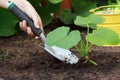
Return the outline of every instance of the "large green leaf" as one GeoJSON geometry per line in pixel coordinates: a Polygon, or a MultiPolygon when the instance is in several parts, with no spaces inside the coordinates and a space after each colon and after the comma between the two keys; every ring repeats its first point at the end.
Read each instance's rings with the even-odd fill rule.
{"type": "Polygon", "coordinates": [[[75,30],[70,32],[70,28],[69,27],[65,27],[64,26],[60,27],[54,30],[47,35],[47,40],[46,38],[47,43],[49,46],[53,46],[53,45],[67,49],[68,49],[78,44],[79,41],[81,40],[80,33],[78,30],[75,30]]]}
{"type": "Polygon", "coordinates": [[[48,1],[49,0],[44,0],[45,4],[46,2],[45,7],[40,6],[40,1],[42,0],[29,0],[29,1],[34,7],[40,16],[42,20],[43,25],[45,26],[51,22],[53,18],[52,19],[51,13],[57,13],[58,12],[60,8],[60,4],[58,3],[53,4],[48,1]]]}
{"type": "Polygon", "coordinates": [[[79,16],[83,16],[83,17],[87,16],[91,14],[89,11],[91,9],[95,8],[96,7],[95,3],[91,2],[93,1],[87,0],[70,0],[70,5],[71,3],[72,9],[70,10],[63,10],[60,16],[61,21],[62,21],[66,24],[70,24],[74,23],[75,18],[73,17],[79,16]]]}
{"type": "Polygon", "coordinates": [[[119,37],[117,33],[109,29],[105,28],[100,28],[96,30],[92,30],[94,31],[86,36],[86,40],[93,44],[100,46],[108,44],[106,45],[117,45],[120,41],[119,37]]]}
{"type": "Polygon", "coordinates": [[[50,2],[54,4],[62,2],[62,0],[47,0],[50,2]]]}
{"type": "Polygon", "coordinates": [[[49,2],[48,2],[45,8],[44,9],[48,11],[50,13],[57,13],[59,11],[60,7],[60,3],[54,4],[53,4],[49,2]]]}
{"type": "Polygon", "coordinates": [[[42,0],[28,0],[32,5],[33,6],[36,8],[38,7],[41,1],[42,0]]]}
{"type": "Polygon", "coordinates": [[[15,34],[16,30],[15,26],[18,21],[15,17],[15,16],[12,15],[9,11],[2,8],[0,8],[0,36],[5,36],[3,37],[7,36],[5,37],[10,36],[14,34],[15,34]]]}
{"type": "MultiPolygon", "coordinates": [[[[28,0],[33,6],[36,10],[40,16],[42,20],[42,22],[44,26],[48,24],[52,21],[52,16],[51,16],[49,11],[48,11],[42,7],[40,6],[40,2],[42,1],[38,0],[28,0]]],[[[47,6],[47,5],[46,4],[46,6],[47,6]]]]}
{"type": "Polygon", "coordinates": [[[45,26],[51,22],[52,22],[53,16],[52,18],[51,13],[57,13],[58,12],[60,8],[60,4],[53,4],[48,2],[46,6],[44,8],[39,6],[39,8],[37,8],[37,10],[39,14],[40,15],[44,26],[45,26]]]}
{"type": "Polygon", "coordinates": [[[96,6],[96,4],[89,0],[70,0],[72,6],[75,14],[77,15],[84,16],[88,16],[90,14],[89,10],[95,8],[96,6]]]}
{"type": "Polygon", "coordinates": [[[74,21],[74,16],[69,9],[65,9],[65,11],[64,9],[60,15],[60,20],[64,22],[66,24],[72,24],[74,21]]]}
{"type": "Polygon", "coordinates": [[[90,15],[86,17],[77,16],[74,22],[75,25],[87,27],[96,28],[96,25],[101,23],[105,20],[103,18],[97,15],[93,14],[90,15]],[[89,26],[88,27],[88,25],[89,25],[89,26]]]}

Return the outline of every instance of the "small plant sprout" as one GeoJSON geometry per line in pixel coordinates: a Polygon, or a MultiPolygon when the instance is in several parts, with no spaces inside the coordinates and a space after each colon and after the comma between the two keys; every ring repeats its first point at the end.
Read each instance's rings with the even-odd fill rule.
{"type": "Polygon", "coordinates": [[[98,16],[94,14],[92,14],[87,17],[85,17],[77,16],[75,22],[74,21],[75,25],[86,27],[87,27],[87,35],[85,36],[86,42],[85,42],[82,40],[81,39],[80,48],[76,47],[78,46],[75,47],[77,51],[78,51],[81,56],[82,57],[91,63],[95,65],[97,65],[97,63],[90,59],[88,55],[89,52],[93,44],[98,46],[102,46],[107,44],[110,45],[117,45],[120,41],[119,37],[117,33],[109,29],[101,27],[101,28],[96,29],[94,28],[96,28],[96,25],[101,23],[105,20],[103,18],[98,16]],[[95,30],[93,30],[91,34],[89,31],[89,28],[92,28],[95,29],[95,30]]]}
{"type": "Polygon", "coordinates": [[[62,48],[68,49],[73,48],[77,49],[76,50],[80,55],[80,56],[88,62],[93,63],[91,64],[97,65],[97,63],[90,59],[90,56],[89,58],[88,54],[93,44],[98,46],[102,46],[107,44],[110,45],[114,45],[119,43],[120,42],[119,37],[115,32],[111,30],[106,28],[100,28],[96,29],[95,30],[96,26],[96,25],[104,21],[104,19],[94,14],[92,14],[87,17],[85,17],[77,16],[74,22],[75,25],[80,26],[87,27],[87,35],[85,37],[85,41],[81,38],[80,31],[76,30],[72,30],[71,32],[69,27],[64,27],[66,26],[59,27],[51,32],[47,34],[47,40],[46,40],[48,45],[51,46],[58,46],[62,48]],[[94,29],[92,33],[89,32],[89,29],[92,28],[94,29]],[[80,47],[77,46],[81,45],[80,46],[80,47]]]}

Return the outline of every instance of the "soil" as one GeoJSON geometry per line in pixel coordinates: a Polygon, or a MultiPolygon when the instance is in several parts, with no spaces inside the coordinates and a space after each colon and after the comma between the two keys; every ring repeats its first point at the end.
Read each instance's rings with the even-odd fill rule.
{"type": "MultiPolygon", "coordinates": [[[[72,65],[64,63],[58,60],[50,55],[44,51],[41,47],[43,45],[41,40],[36,40],[32,37],[28,36],[27,34],[23,32],[19,32],[14,36],[7,38],[0,38],[0,80],[120,80],[120,47],[99,47],[93,46],[89,54],[90,58],[99,64],[96,66],[92,65],[88,63],[84,63],[82,59],[80,58],[79,62],[76,64],[72,65]]],[[[45,28],[45,33],[46,33],[52,30],[56,26],[54,22],[54,25],[52,24],[45,28]],[[49,27],[52,25],[54,27],[49,27]]],[[[82,33],[83,37],[85,33],[84,29],[81,29],[82,33]]]]}

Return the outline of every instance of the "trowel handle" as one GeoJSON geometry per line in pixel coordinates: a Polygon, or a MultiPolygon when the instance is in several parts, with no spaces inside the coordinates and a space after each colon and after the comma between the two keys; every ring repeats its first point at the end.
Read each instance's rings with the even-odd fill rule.
{"type": "Polygon", "coordinates": [[[42,32],[43,31],[39,28],[36,28],[33,22],[28,15],[27,15],[16,6],[15,4],[10,1],[8,1],[7,6],[10,11],[18,18],[19,18],[20,22],[21,21],[25,20],[27,24],[27,26],[29,26],[33,32],[35,34],[33,35],[39,36],[42,32]]]}

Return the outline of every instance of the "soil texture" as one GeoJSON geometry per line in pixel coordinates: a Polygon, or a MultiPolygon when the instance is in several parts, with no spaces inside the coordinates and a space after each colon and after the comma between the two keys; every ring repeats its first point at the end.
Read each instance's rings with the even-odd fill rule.
{"type": "MultiPolygon", "coordinates": [[[[32,37],[28,36],[26,33],[22,32],[20,32],[14,36],[7,38],[0,38],[0,80],[120,80],[120,47],[99,47],[93,46],[89,54],[90,58],[99,64],[96,66],[92,65],[88,63],[84,63],[82,59],[80,59],[78,63],[73,65],[67,64],[64,63],[56,59],[52,56],[45,52],[41,47],[43,44],[41,40],[36,40],[32,37]]],[[[45,29],[46,33],[50,31],[53,28],[49,29],[48,27],[45,29]]],[[[82,35],[86,34],[85,33],[83,28],[82,31],[82,35]]],[[[52,25],[53,27],[56,25],[52,25]]]]}

